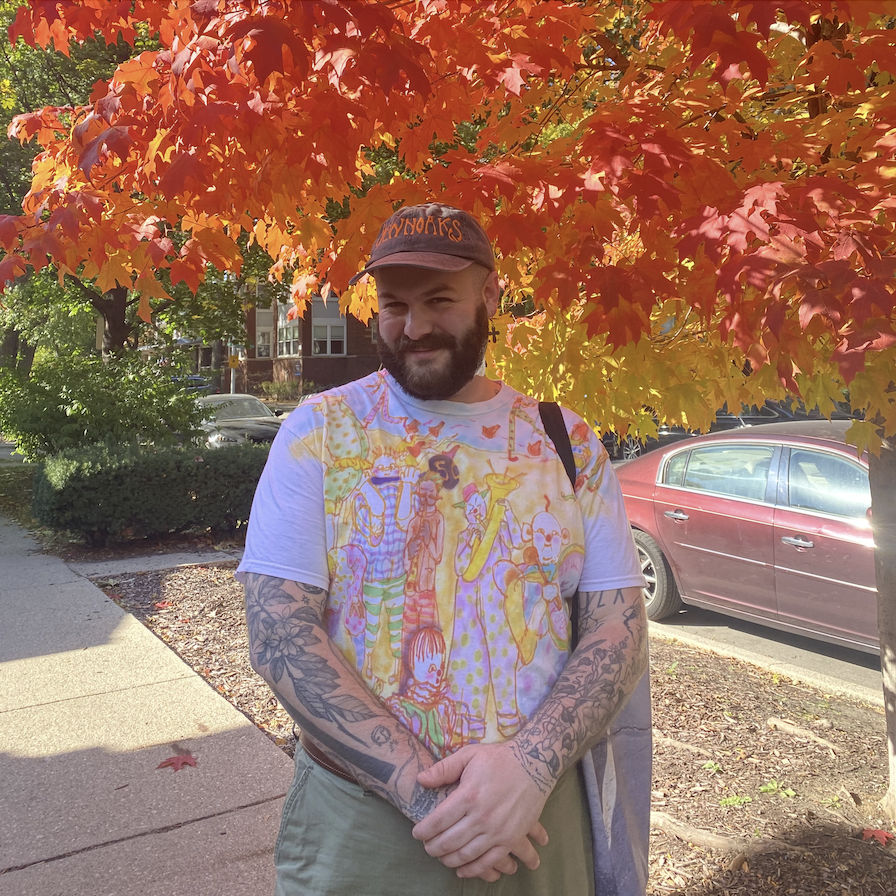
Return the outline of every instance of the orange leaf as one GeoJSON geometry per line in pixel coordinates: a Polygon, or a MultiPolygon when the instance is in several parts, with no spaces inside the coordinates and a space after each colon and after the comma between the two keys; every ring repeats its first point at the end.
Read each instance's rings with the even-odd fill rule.
{"type": "Polygon", "coordinates": [[[82,170],[89,181],[91,180],[91,171],[94,166],[102,162],[109,152],[113,152],[122,160],[126,159],[132,141],[125,127],[116,126],[107,129],[97,137],[90,141],[78,157],[78,167],[82,170]]]}

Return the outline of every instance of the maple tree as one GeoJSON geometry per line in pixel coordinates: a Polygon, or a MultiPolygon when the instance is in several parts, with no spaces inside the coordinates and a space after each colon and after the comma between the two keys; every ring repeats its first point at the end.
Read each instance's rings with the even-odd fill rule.
{"type": "Polygon", "coordinates": [[[883,662],[891,761],[890,814],[896,817],[896,457],[889,441],[896,433],[896,320],[894,314],[896,203],[896,2],[709,0],[555,2],[551,0],[360,0],[350,3],[279,0],[60,0],[22,7],[9,35],[62,51],[94,34],[132,42],[140,28],[161,46],[125,61],[82,108],[45,108],[15,119],[10,135],[42,145],[22,215],[0,217],[0,282],[52,262],[62,273],[89,279],[106,295],[121,289],[137,295],[144,320],[172,282],[197,290],[209,265],[239,273],[245,234],[274,260],[269,276],[287,283],[299,311],[317,289],[363,319],[375,309],[371,283],[348,287],[382,221],[396,205],[438,198],[479,215],[495,241],[506,309],[491,356],[506,380],[549,398],[560,398],[604,425],[649,436],[658,418],[706,429],[717,407],[792,394],[827,411],[844,395],[867,416],[850,431],[860,450],[870,446],[883,662]]]}

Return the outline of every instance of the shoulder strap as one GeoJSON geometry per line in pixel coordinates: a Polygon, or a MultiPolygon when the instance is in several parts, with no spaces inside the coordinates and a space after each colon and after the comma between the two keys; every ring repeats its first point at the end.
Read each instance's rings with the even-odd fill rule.
{"type": "MultiPolygon", "coordinates": [[[[556,402],[539,402],[539,411],[546,434],[552,441],[563,464],[574,491],[577,473],[572,448],[560,407],[556,402]]],[[[574,650],[578,643],[578,592],[576,592],[570,602],[571,633],[570,644],[570,649],[574,650]]]]}
{"type": "Polygon", "coordinates": [[[539,412],[547,435],[552,441],[563,464],[574,490],[577,474],[574,458],[570,441],[560,407],[556,402],[544,402],[539,402],[539,412]]]}

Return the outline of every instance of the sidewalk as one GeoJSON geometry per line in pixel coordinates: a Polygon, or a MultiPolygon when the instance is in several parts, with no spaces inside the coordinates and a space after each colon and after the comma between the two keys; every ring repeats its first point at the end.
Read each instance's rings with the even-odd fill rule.
{"type": "MultiPolygon", "coordinates": [[[[0,896],[132,896],[270,896],[273,890],[273,851],[283,799],[293,773],[290,759],[148,630],[111,601],[84,576],[109,574],[97,564],[71,564],[37,552],[37,544],[19,527],[0,516],[0,896]],[[177,771],[156,767],[171,756],[192,754],[197,765],[177,771]]],[[[196,557],[150,557],[128,567],[132,572],[152,567],[148,563],[195,562],[196,557]]]]}

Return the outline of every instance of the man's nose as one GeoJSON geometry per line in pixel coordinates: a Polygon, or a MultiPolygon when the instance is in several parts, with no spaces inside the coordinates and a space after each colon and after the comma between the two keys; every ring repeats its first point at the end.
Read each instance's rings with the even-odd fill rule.
{"type": "Polygon", "coordinates": [[[432,318],[428,311],[424,308],[413,308],[408,310],[405,318],[404,335],[411,340],[416,341],[432,332],[432,318]]]}

